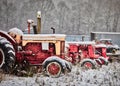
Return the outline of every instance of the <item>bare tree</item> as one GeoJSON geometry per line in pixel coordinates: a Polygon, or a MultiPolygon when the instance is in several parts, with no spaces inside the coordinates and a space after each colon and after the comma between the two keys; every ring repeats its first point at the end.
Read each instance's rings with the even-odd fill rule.
{"type": "Polygon", "coordinates": [[[65,31],[64,24],[68,21],[65,21],[66,13],[69,9],[64,1],[60,1],[58,4],[59,14],[59,30],[66,32],[65,31]]]}
{"type": "Polygon", "coordinates": [[[98,0],[97,6],[94,6],[98,9],[95,10],[95,14],[94,18],[93,22],[94,20],[93,25],[94,25],[92,31],[96,31],[97,27],[97,21],[100,13],[101,1],[102,0],[98,0]]]}
{"type": "Polygon", "coordinates": [[[110,24],[110,20],[112,7],[112,0],[108,0],[107,2],[107,6],[108,6],[105,18],[106,22],[105,21],[107,31],[111,31],[110,24]]]}
{"type": "Polygon", "coordinates": [[[113,25],[113,32],[116,32],[117,30],[118,23],[120,12],[120,1],[119,0],[115,0],[114,5],[114,10],[115,10],[114,14],[113,18],[114,16],[113,25]]]}
{"type": "MultiPolygon", "coordinates": [[[[42,19],[43,25],[42,26],[44,29],[47,24],[47,22],[51,22],[50,21],[46,21],[48,20],[46,19],[51,17],[47,15],[48,13],[55,9],[55,8],[54,4],[52,0],[42,0],[41,3],[41,7],[42,15],[42,19]]],[[[51,28],[46,28],[49,29],[51,28]]],[[[52,21],[52,20],[51,19],[51,21],[52,21]]]]}

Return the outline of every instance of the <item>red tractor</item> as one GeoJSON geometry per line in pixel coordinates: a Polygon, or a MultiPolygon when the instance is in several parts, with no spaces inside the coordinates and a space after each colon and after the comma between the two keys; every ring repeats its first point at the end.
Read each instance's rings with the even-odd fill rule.
{"type": "Polygon", "coordinates": [[[107,60],[104,58],[107,58],[107,56],[104,56],[107,54],[104,54],[106,52],[102,53],[104,52],[100,52],[103,54],[98,53],[96,53],[96,52],[98,48],[103,50],[104,47],[95,47],[95,42],[67,42],[65,43],[69,44],[68,58],[72,58],[72,61],[70,62],[74,63],[79,62],[82,64],[80,65],[88,68],[95,68],[96,67],[96,63],[99,63],[100,65],[105,64],[107,64],[107,60]],[[104,62],[105,63],[102,62],[103,60],[104,62]]]}
{"type": "Polygon", "coordinates": [[[96,53],[97,54],[98,54],[108,60],[110,59],[107,55],[107,50],[106,45],[102,44],[97,44],[95,45],[96,53]]]}
{"type": "Polygon", "coordinates": [[[118,54],[119,56],[120,52],[120,48],[116,43],[115,45],[112,41],[112,39],[100,39],[99,43],[97,44],[105,44],[107,49],[107,54],[110,55],[115,55],[116,54],[117,55],[118,54]]]}
{"type": "Polygon", "coordinates": [[[37,28],[34,28],[35,32],[35,34],[30,34],[30,25],[30,24],[34,22],[30,20],[26,23],[28,23],[28,32],[29,34],[23,34],[23,33],[20,29],[16,28],[13,28],[6,32],[0,30],[0,68],[3,69],[4,72],[9,73],[13,72],[14,70],[14,73],[19,74],[19,72],[24,71],[30,72],[33,67],[37,72],[45,72],[48,76],[57,77],[62,73],[63,73],[66,71],[71,71],[71,63],[65,60],[64,61],[65,53],[65,39],[66,35],[62,34],[37,34],[40,33],[41,25],[41,20],[40,15],[38,12],[37,19],[37,28]]]}
{"type": "Polygon", "coordinates": [[[59,73],[65,72],[66,69],[71,70],[70,65],[71,64],[62,58],[64,58],[64,54],[65,40],[65,35],[63,34],[23,34],[19,34],[20,32],[17,28],[13,28],[7,33],[3,31],[0,30],[0,68],[2,68],[5,72],[10,73],[13,69],[17,71],[23,70],[30,66],[35,66],[39,69],[42,65],[42,69],[50,76],[57,77],[61,74],[59,73]],[[16,32],[18,31],[19,33],[16,32]]]}

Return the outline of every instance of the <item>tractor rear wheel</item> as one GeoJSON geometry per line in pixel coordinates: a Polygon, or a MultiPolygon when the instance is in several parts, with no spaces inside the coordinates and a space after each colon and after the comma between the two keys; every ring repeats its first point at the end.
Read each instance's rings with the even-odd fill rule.
{"type": "Polygon", "coordinates": [[[84,59],[81,63],[81,67],[85,68],[86,69],[95,69],[96,68],[95,65],[94,61],[90,59],[84,59]]]}
{"type": "Polygon", "coordinates": [[[13,66],[15,62],[15,51],[11,43],[4,38],[2,37],[0,37],[0,68],[3,69],[4,72],[7,73],[11,73],[13,66]]]}
{"type": "Polygon", "coordinates": [[[46,66],[46,71],[48,76],[55,77],[59,77],[63,69],[62,68],[61,64],[57,61],[49,61],[46,66]]]}
{"type": "Polygon", "coordinates": [[[0,68],[3,66],[5,58],[3,50],[0,48],[0,68]]]}

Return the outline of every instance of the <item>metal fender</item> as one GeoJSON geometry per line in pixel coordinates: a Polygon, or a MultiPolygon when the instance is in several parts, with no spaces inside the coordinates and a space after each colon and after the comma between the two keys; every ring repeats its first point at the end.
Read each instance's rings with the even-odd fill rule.
{"type": "Polygon", "coordinates": [[[15,41],[7,32],[0,30],[0,36],[6,38],[10,43],[11,41],[12,45],[15,45],[17,43],[15,41]]]}
{"type": "Polygon", "coordinates": [[[102,64],[103,62],[101,61],[104,61],[104,65],[108,65],[108,59],[105,58],[101,56],[97,59],[100,59],[102,64]]]}
{"type": "Polygon", "coordinates": [[[60,63],[63,69],[62,73],[63,71],[64,73],[64,69],[68,69],[70,72],[72,68],[72,64],[69,62],[65,60],[60,58],[61,57],[55,56],[50,56],[52,57],[48,57],[43,63],[43,68],[46,68],[47,63],[51,62],[52,61],[56,61],[60,63]]]}
{"type": "Polygon", "coordinates": [[[84,67],[88,69],[95,69],[96,67],[96,61],[91,59],[83,59],[80,63],[82,68],[83,67],[84,67]]]}
{"type": "Polygon", "coordinates": [[[94,63],[95,65],[96,63],[96,61],[91,59],[84,59],[79,63],[82,63],[86,61],[89,61],[94,63]]]}

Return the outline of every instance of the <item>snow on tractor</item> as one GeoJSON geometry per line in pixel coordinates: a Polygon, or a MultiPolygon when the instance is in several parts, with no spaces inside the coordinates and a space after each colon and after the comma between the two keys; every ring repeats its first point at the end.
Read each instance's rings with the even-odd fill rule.
{"type": "Polygon", "coordinates": [[[104,64],[107,65],[109,60],[110,60],[110,57],[107,56],[107,49],[105,44],[97,44],[95,45],[95,53],[100,55],[100,56],[102,56],[102,58],[99,58],[101,60],[101,63],[98,62],[99,64],[104,64]],[[103,57],[104,57],[104,58],[103,57]]]}
{"type": "Polygon", "coordinates": [[[66,49],[64,50],[66,50],[66,54],[67,54],[65,58],[65,59],[74,64],[76,64],[80,62],[81,58],[81,51],[79,51],[78,45],[72,42],[66,42],[65,45],[66,49]]]}
{"type": "MultiPolygon", "coordinates": [[[[14,73],[18,75],[25,73],[25,74],[33,70],[34,70],[35,73],[43,71],[41,72],[43,72],[49,76],[56,77],[60,76],[61,73],[65,73],[66,71],[70,72],[71,70],[71,63],[65,60],[64,61],[65,45],[65,39],[66,35],[64,34],[23,34],[23,33],[20,29],[16,28],[13,28],[8,31],[9,32],[1,31],[0,29],[0,68],[3,69],[4,72],[9,73],[14,73]]],[[[40,16],[38,16],[38,28],[36,28],[36,32],[39,33],[40,31],[40,16]]],[[[28,20],[28,33],[30,33],[30,23],[28,20]]]]}
{"type": "Polygon", "coordinates": [[[91,32],[90,37],[91,37],[91,41],[94,41],[98,44],[105,44],[107,49],[107,55],[113,57],[118,57],[120,54],[120,46],[118,46],[119,44],[119,40],[116,40],[120,38],[119,37],[120,33],[114,32],[91,32]]]}
{"type": "MultiPolygon", "coordinates": [[[[103,65],[103,64],[107,64],[107,62],[108,62],[106,58],[108,57],[106,56],[104,57],[105,54],[102,54],[98,53],[100,54],[96,53],[97,48],[96,50],[95,46],[95,42],[65,42],[69,45],[68,58],[70,58],[73,60],[71,62],[73,63],[80,62],[82,67],[90,68],[94,69],[92,68],[96,68],[96,64],[103,65]]],[[[98,47],[103,50],[104,47],[98,47]]],[[[101,53],[103,53],[102,51],[101,53]]]]}
{"type": "Polygon", "coordinates": [[[119,52],[120,54],[120,47],[116,44],[112,43],[112,39],[100,39],[99,44],[105,44],[107,49],[107,54],[111,54],[109,53],[113,54],[117,54],[119,52]]]}
{"type": "Polygon", "coordinates": [[[44,70],[50,76],[57,77],[61,74],[59,73],[65,72],[66,69],[71,70],[70,65],[70,63],[63,59],[65,57],[63,56],[64,54],[65,36],[64,34],[25,34],[23,35],[19,33],[16,33],[20,31],[16,28],[13,28],[7,33],[3,31],[0,30],[0,66],[5,72],[9,72],[10,73],[13,69],[17,71],[24,69],[24,70],[28,68],[27,67],[33,65],[37,67],[38,67],[38,70],[42,64],[43,71],[44,70]]]}

